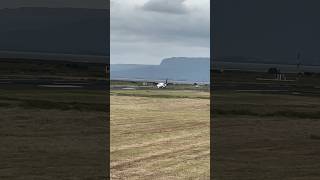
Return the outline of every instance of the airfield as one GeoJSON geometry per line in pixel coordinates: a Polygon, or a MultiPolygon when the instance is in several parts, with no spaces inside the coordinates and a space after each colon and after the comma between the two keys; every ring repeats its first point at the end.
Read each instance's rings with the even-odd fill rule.
{"type": "Polygon", "coordinates": [[[320,115],[320,103],[319,74],[310,74],[304,75],[298,78],[296,74],[286,74],[288,80],[276,80],[273,75],[267,73],[251,72],[230,71],[225,73],[212,72],[214,79],[212,94],[213,101],[212,106],[212,122],[211,126],[213,147],[213,161],[212,166],[214,179],[235,180],[261,179],[266,180],[280,179],[287,180],[291,179],[308,180],[319,179],[320,175],[319,171],[320,163],[318,154],[320,150],[320,123],[319,119],[320,115]]]}
{"type": "Polygon", "coordinates": [[[57,88],[68,89],[75,89],[94,90],[104,90],[108,89],[108,85],[105,80],[77,80],[70,79],[72,80],[64,79],[41,79],[29,78],[19,79],[1,78],[0,81],[1,88],[5,89],[18,88],[27,88],[25,89],[34,88],[52,88],[59,89],[57,88]]]}
{"type": "Polygon", "coordinates": [[[83,63],[55,62],[41,61],[7,60],[0,60],[0,136],[0,179],[44,179],[48,180],[65,179],[105,179],[107,175],[107,160],[106,153],[107,149],[108,121],[108,82],[104,77],[104,66],[97,64],[88,65],[83,63]]]}
{"type": "Polygon", "coordinates": [[[110,102],[111,108],[111,147],[110,154],[111,162],[110,166],[112,179],[183,179],[197,179],[201,180],[210,179],[210,139],[209,135],[210,117],[210,95],[208,86],[201,86],[197,88],[191,85],[180,84],[170,85],[164,89],[158,89],[154,86],[150,85],[145,86],[142,82],[112,81],[111,86],[110,102]]]}
{"type": "MultiPolygon", "coordinates": [[[[0,128],[0,158],[2,162],[0,166],[0,179],[66,179],[70,178],[99,179],[105,178],[107,162],[101,161],[106,154],[106,138],[107,130],[108,90],[103,67],[93,65],[91,70],[84,65],[40,63],[32,64],[21,62],[19,64],[6,62],[0,66],[0,111],[1,115],[0,128]]],[[[267,179],[290,179],[308,180],[319,179],[320,158],[318,155],[320,151],[320,101],[319,74],[305,75],[296,80],[296,74],[286,74],[287,80],[283,81],[273,80],[273,75],[256,72],[225,71],[224,73],[213,72],[211,115],[213,161],[212,165],[214,178],[228,180],[267,179]]],[[[166,89],[158,89],[151,85],[144,86],[142,82],[113,81],[111,85],[110,99],[111,107],[111,155],[111,179],[209,179],[210,141],[209,135],[210,119],[210,100],[209,87],[205,86],[195,87],[191,85],[179,84],[166,89]]]]}

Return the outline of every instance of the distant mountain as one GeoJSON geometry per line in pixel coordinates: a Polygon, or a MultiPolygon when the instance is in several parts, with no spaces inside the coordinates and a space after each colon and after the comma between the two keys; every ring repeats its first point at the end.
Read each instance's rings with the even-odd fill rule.
{"type": "Polygon", "coordinates": [[[111,69],[111,79],[117,79],[121,78],[130,79],[135,79],[158,80],[162,80],[167,79],[174,81],[199,82],[210,82],[210,62],[209,58],[198,58],[176,57],[171,58],[163,59],[160,65],[143,65],[115,64],[111,64],[110,71],[111,69]]]}
{"type": "Polygon", "coordinates": [[[91,9],[69,8],[37,8],[27,7],[29,8],[5,9],[0,9],[0,51],[30,52],[45,53],[81,54],[84,55],[109,55],[109,41],[108,37],[109,31],[109,10],[105,9],[91,9]]]}
{"type": "Polygon", "coordinates": [[[227,57],[219,57],[215,58],[215,62],[221,62],[240,63],[247,63],[266,64],[274,64],[291,65],[295,65],[299,63],[299,62],[304,65],[320,65],[320,63],[319,59],[316,59],[302,58],[298,61],[296,57],[286,58],[263,58],[253,57],[235,56],[229,56],[227,57]]]}

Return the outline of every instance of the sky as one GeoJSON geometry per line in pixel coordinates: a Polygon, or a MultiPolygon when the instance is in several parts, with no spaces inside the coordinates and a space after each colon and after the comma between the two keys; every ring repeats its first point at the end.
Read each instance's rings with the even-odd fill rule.
{"type": "Polygon", "coordinates": [[[319,21],[320,13],[319,9],[320,5],[320,1],[314,0],[250,0],[215,0],[215,6],[213,10],[214,16],[214,56],[218,57],[229,56],[238,56],[255,57],[271,59],[286,59],[286,61],[296,61],[297,52],[301,52],[301,59],[305,61],[320,61],[320,25],[319,21]]]}
{"type": "Polygon", "coordinates": [[[27,0],[0,0],[0,56],[7,56],[8,52],[12,54],[25,52],[30,53],[44,53],[84,55],[100,55],[104,56],[109,55],[109,17],[108,4],[107,0],[27,0]],[[19,9],[19,7],[30,7],[23,9],[19,9]],[[32,7],[45,7],[43,8],[30,8],[32,7]],[[49,9],[51,8],[58,8],[56,9],[49,9]]]}
{"type": "Polygon", "coordinates": [[[0,9],[3,8],[10,8],[29,7],[64,7],[83,8],[95,8],[104,9],[108,7],[108,5],[107,0],[58,0],[1,0],[0,3],[0,9]]]}
{"type": "Polygon", "coordinates": [[[111,26],[110,58],[111,64],[159,64],[164,58],[175,57],[209,57],[210,53],[210,0],[111,0],[110,12],[111,12],[110,22],[111,26]]]}

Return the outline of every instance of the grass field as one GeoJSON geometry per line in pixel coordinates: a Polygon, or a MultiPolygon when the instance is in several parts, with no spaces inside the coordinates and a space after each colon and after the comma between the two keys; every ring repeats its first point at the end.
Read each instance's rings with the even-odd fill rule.
{"type": "Polygon", "coordinates": [[[0,88],[0,157],[1,161],[0,166],[0,179],[52,180],[61,179],[87,179],[98,180],[106,178],[106,169],[107,118],[107,97],[106,92],[102,91],[68,90],[44,89],[40,88],[28,89],[12,89],[8,90],[0,88]]]}
{"type": "MultiPolygon", "coordinates": [[[[232,180],[313,180],[320,179],[320,175],[319,171],[320,167],[320,98],[318,84],[320,79],[319,74],[305,75],[297,78],[297,74],[286,74],[287,78],[295,81],[261,81],[256,78],[263,78],[272,79],[274,75],[266,73],[231,71],[229,72],[212,74],[216,83],[237,85],[244,84],[254,85],[259,84],[267,89],[272,89],[276,90],[282,87],[288,91],[281,92],[273,92],[269,91],[261,92],[238,91],[237,87],[232,90],[227,88],[219,90],[213,90],[212,94],[213,100],[212,122],[213,142],[213,162],[212,166],[213,170],[213,179],[232,180]]],[[[239,89],[245,89],[247,86],[238,86],[239,89]]]]}
{"type": "Polygon", "coordinates": [[[214,142],[213,149],[213,160],[214,179],[233,180],[272,180],[276,179],[287,180],[315,180],[320,178],[320,158],[319,154],[320,150],[320,97],[315,95],[293,94],[243,93],[231,91],[213,91],[213,97],[214,101],[213,108],[213,138],[214,142]]]}
{"type": "Polygon", "coordinates": [[[74,62],[52,61],[41,60],[23,59],[4,59],[0,58],[0,72],[1,78],[7,78],[14,79],[19,78],[30,79],[34,78],[49,79],[105,79],[105,64],[86,63],[74,62]]]}
{"type": "Polygon", "coordinates": [[[210,122],[209,117],[210,101],[208,92],[192,91],[183,91],[167,90],[115,90],[111,92],[111,175],[112,179],[163,179],[197,179],[201,180],[210,179],[210,168],[209,161],[210,157],[209,128],[210,122]]]}

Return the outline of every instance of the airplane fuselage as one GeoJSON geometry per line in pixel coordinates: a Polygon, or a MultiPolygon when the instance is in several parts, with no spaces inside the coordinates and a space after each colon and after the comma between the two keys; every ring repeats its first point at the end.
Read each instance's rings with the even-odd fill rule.
{"type": "Polygon", "coordinates": [[[157,86],[157,88],[166,88],[167,84],[165,83],[158,83],[157,86]]]}

